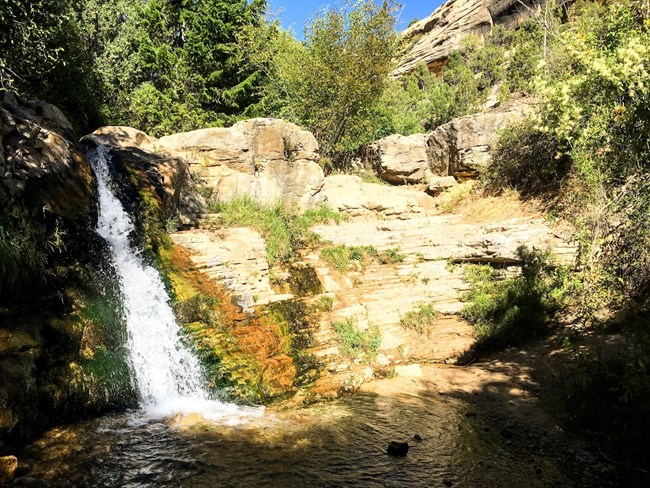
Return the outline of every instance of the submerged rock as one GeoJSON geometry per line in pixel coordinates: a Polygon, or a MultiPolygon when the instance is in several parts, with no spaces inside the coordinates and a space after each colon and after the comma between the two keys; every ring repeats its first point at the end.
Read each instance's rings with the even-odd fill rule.
{"type": "Polygon", "coordinates": [[[26,477],[21,477],[16,479],[11,483],[11,487],[36,488],[50,488],[50,483],[43,479],[38,478],[26,477]]]}
{"type": "Polygon", "coordinates": [[[387,449],[387,454],[393,456],[398,457],[402,457],[406,456],[409,450],[409,444],[406,442],[391,441],[387,449]]]}

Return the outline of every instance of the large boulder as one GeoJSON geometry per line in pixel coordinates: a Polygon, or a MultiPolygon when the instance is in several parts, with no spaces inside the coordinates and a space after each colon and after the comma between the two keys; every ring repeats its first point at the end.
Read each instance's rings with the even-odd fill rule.
{"type": "Polygon", "coordinates": [[[291,123],[275,119],[252,119],[237,123],[233,127],[204,129],[163,137],[156,142],[159,150],[183,155],[189,163],[192,172],[199,175],[207,187],[212,188],[212,197],[217,201],[227,201],[239,196],[246,196],[265,203],[280,201],[305,209],[319,205],[324,200],[321,192],[324,181],[324,175],[319,163],[318,143],[312,134],[291,123]]]}
{"type": "Polygon", "coordinates": [[[76,140],[72,127],[57,107],[39,101],[28,102],[6,91],[0,99],[0,167],[2,171],[0,177],[0,210],[18,205],[62,217],[81,226],[89,226],[96,220],[96,188],[93,172],[76,140]]]}
{"type": "Polygon", "coordinates": [[[377,141],[369,145],[366,151],[366,162],[370,164],[381,179],[393,184],[409,184],[422,182],[428,174],[429,166],[428,156],[426,148],[426,134],[414,134],[409,136],[393,135],[377,141]]]}
{"type": "MultiPolygon", "coordinates": [[[[148,191],[160,201],[162,214],[169,219],[177,218],[180,224],[187,225],[196,224],[201,214],[205,211],[206,203],[198,191],[186,160],[177,154],[161,154],[157,149],[159,141],[134,128],[119,126],[107,126],[98,129],[91,134],[84,136],[80,141],[87,147],[95,147],[102,145],[108,148],[111,161],[115,168],[128,176],[135,176],[139,185],[147,185],[148,191]]],[[[138,202],[136,197],[123,202],[127,207],[138,202]]],[[[127,208],[133,216],[134,209],[127,208]]]]}
{"type": "Polygon", "coordinates": [[[538,7],[545,0],[450,0],[437,9],[428,17],[410,26],[403,34],[404,51],[393,74],[396,77],[413,71],[417,64],[425,62],[432,71],[441,72],[449,55],[461,46],[462,40],[470,35],[483,36],[491,31],[493,25],[502,25],[507,28],[516,27],[532,16],[538,7]]]}
{"type": "Polygon", "coordinates": [[[360,216],[378,214],[388,218],[409,219],[418,216],[425,216],[435,211],[435,203],[432,198],[417,188],[387,186],[385,184],[365,183],[358,176],[346,175],[331,175],[326,178],[323,190],[326,203],[334,209],[352,216],[360,216]]]}
{"type": "Polygon", "coordinates": [[[475,178],[481,170],[486,167],[490,160],[492,150],[498,139],[499,131],[516,121],[520,120],[533,110],[530,98],[515,98],[510,102],[494,110],[457,118],[435,129],[428,137],[426,142],[429,156],[431,174],[443,176],[454,176],[461,179],[470,178],[475,178]]]}

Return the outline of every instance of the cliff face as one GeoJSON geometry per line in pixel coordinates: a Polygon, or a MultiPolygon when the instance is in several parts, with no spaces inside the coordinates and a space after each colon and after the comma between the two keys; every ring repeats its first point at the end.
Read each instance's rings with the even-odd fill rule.
{"type": "Polygon", "coordinates": [[[397,76],[411,72],[419,62],[425,62],[432,71],[440,72],[444,66],[447,58],[453,50],[457,49],[464,38],[470,35],[482,36],[489,32],[494,25],[501,25],[507,28],[518,26],[531,16],[533,12],[544,0],[449,0],[426,18],[410,26],[403,34],[404,51],[398,62],[398,66],[392,75],[397,76]]]}

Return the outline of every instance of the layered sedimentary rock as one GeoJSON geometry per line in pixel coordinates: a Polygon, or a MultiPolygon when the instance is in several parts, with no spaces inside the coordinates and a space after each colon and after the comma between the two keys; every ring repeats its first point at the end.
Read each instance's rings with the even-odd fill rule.
{"type": "Polygon", "coordinates": [[[411,72],[418,63],[424,62],[433,71],[440,72],[444,66],[448,57],[454,50],[459,48],[463,39],[470,35],[483,36],[488,33],[494,25],[502,25],[507,28],[516,27],[532,16],[543,0],[449,0],[426,18],[410,26],[403,34],[403,52],[398,61],[398,66],[392,75],[397,76],[411,72]]]}

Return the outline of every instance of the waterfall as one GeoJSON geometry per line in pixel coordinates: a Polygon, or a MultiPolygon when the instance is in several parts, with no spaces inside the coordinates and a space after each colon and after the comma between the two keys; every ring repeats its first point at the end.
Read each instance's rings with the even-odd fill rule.
{"type": "Polygon", "coordinates": [[[167,415],[179,412],[201,412],[206,417],[218,420],[226,419],[230,421],[244,414],[249,414],[260,409],[243,409],[234,405],[210,400],[207,392],[202,385],[203,375],[199,361],[184,345],[163,283],[157,271],[143,260],[139,252],[131,247],[128,236],[134,229],[133,223],[119,200],[110,189],[111,179],[108,166],[110,159],[107,148],[100,146],[87,155],[97,177],[99,201],[99,217],[96,231],[110,246],[119,281],[127,330],[127,348],[140,397],[141,408],[155,415],[167,415]]]}

